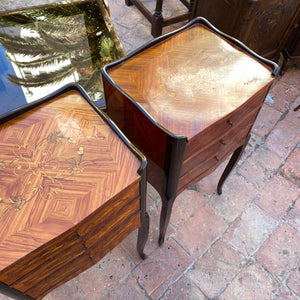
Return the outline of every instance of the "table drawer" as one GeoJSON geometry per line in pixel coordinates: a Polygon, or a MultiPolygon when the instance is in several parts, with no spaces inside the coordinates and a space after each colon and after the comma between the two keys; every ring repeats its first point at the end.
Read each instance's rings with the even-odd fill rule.
{"type": "Polygon", "coordinates": [[[180,176],[178,188],[177,195],[179,194],[188,187],[197,182],[214,171],[221,163],[227,159],[227,158],[235,149],[244,144],[247,134],[244,138],[239,140],[239,143],[230,143],[220,151],[198,164],[194,164],[194,167],[190,169],[186,172],[180,176]]]}
{"type": "MultiPolygon", "coordinates": [[[[226,153],[230,151],[234,151],[237,147],[236,145],[240,144],[240,141],[244,139],[248,134],[252,126],[256,116],[257,109],[247,116],[238,123],[234,125],[228,130],[219,135],[217,138],[213,139],[205,145],[201,146],[202,145],[201,140],[202,142],[201,136],[198,137],[200,145],[197,150],[194,146],[194,151],[188,158],[187,156],[183,162],[181,172],[181,176],[190,171],[195,165],[200,164],[204,162],[211,157],[216,157],[223,156],[222,153],[226,153]]],[[[188,152],[189,142],[186,147],[188,152]]]]}
{"type": "Polygon", "coordinates": [[[76,276],[96,263],[110,251],[119,244],[120,240],[123,240],[130,233],[138,227],[140,223],[140,213],[138,212],[132,216],[124,222],[119,226],[118,226],[91,249],[87,250],[84,254],[66,264],[55,273],[47,274],[48,276],[42,280],[32,288],[27,289],[26,293],[30,296],[34,298],[40,299],[53,289],[76,276]]]}
{"type": "Polygon", "coordinates": [[[219,138],[220,139],[223,134],[239,125],[243,120],[247,119],[250,124],[253,124],[261,106],[263,104],[264,98],[266,91],[262,90],[251,98],[240,107],[236,110],[226,116],[204,130],[194,137],[188,142],[184,156],[184,161],[189,157],[195,153],[199,149],[205,147],[212,141],[219,138]]]}
{"type": "MultiPolygon", "coordinates": [[[[89,233],[100,229],[101,224],[109,224],[109,226],[113,226],[118,222],[118,217],[121,212],[125,211],[125,214],[137,209],[137,205],[139,205],[139,181],[136,182],[111,199],[88,217],[68,231],[24,257],[16,263],[3,270],[0,274],[0,281],[1,281],[8,285],[13,285],[17,288],[26,289],[29,287],[22,284],[17,284],[17,282],[23,282],[27,277],[26,273],[33,280],[40,280],[41,277],[46,276],[43,272],[48,272],[58,264],[57,268],[61,267],[62,263],[66,263],[70,260],[86,251],[84,244],[84,239],[89,239],[90,237],[89,233]],[[35,276],[32,274],[38,274],[35,276]]],[[[27,283],[30,287],[33,283],[28,282],[27,283]]]]}
{"type": "Polygon", "coordinates": [[[139,198],[137,198],[121,208],[114,214],[110,218],[95,226],[86,237],[80,237],[79,242],[58,254],[47,261],[43,262],[43,264],[34,269],[19,280],[10,285],[23,292],[34,286],[39,281],[45,278],[51,274],[57,272],[67,264],[76,259],[81,255],[87,252],[91,248],[101,241],[124,222],[131,216],[139,212],[140,210],[140,202],[139,198]]]}

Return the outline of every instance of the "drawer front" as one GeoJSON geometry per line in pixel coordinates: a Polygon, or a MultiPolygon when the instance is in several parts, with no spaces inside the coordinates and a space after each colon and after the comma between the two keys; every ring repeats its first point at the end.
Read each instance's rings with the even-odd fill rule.
{"type": "MultiPolygon", "coordinates": [[[[65,255],[66,262],[86,251],[82,239],[88,237],[88,233],[96,229],[98,225],[105,222],[114,216],[114,214],[124,207],[125,207],[134,199],[139,199],[139,181],[137,181],[114,197],[93,213],[81,222],[66,232],[52,241],[44,245],[26,256],[13,265],[0,272],[0,280],[6,284],[9,285],[17,284],[17,282],[22,282],[21,278],[27,278],[26,274],[31,273],[36,274],[37,270],[50,270],[46,268],[54,268],[55,263],[55,259],[59,258],[65,255]],[[69,257],[69,253],[72,253],[71,257],[69,257]]],[[[46,275],[39,271],[37,276],[33,279],[36,283],[42,277],[46,275]]],[[[58,259],[60,263],[58,267],[60,267],[61,261],[58,259]]]]}
{"type": "Polygon", "coordinates": [[[244,119],[248,119],[248,122],[252,124],[254,123],[256,116],[264,100],[266,91],[262,90],[246,102],[240,107],[236,110],[220,120],[210,126],[201,132],[188,142],[184,156],[184,161],[194,154],[198,149],[203,148],[210,144],[213,140],[218,139],[228,131],[234,128],[240,124],[244,119]]]}
{"type": "MultiPolygon", "coordinates": [[[[190,171],[196,165],[203,163],[212,157],[218,158],[219,157],[223,157],[223,153],[234,151],[241,142],[243,140],[244,140],[252,126],[257,114],[257,109],[247,116],[238,123],[232,125],[231,128],[220,134],[219,134],[217,138],[211,140],[208,144],[204,145],[203,144],[200,136],[198,137],[200,145],[199,144],[198,150],[194,147],[194,152],[188,157],[184,160],[181,171],[181,176],[190,171]]],[[[189,147],[189,144],[187,144],[187,152],[189,147]]]]}
{"type": "Polygon", "coordinates": [[[54,274],[70,262],[76,259],[100,242],[110,235],[116,228],[120,226],[129,218],[140,211],[140,201],[138,197],[119,210],[109,218],[103,222],[99,224],[85,237],[80,238],[79,242],[47,261],[40,265],[29,273],[27,274],[18,281],[12,284],[12,286],[20,291],[25,292],[30,288],[36,285],[41,280],[53,273],[54,274]]]}
{"type": "Polygon", "coordinates": [[[239,143],[230,143],[220,151],[206,160],[199,164],[194,165],[194,167],[180,177],[177,195],[179,194],[188,187],[197,182],[211,173],[224,161],[225,161],[236,148],[243,145],[246,139],[247,134],[239,143]]]}
{"type": "Polygon", "coordinates": [[[96,245],[91,249],[87,250],[87,252],[70,262],[56,272],[48,275],[47,277],[40,281],[33,287],[28,289],[26,293],[31,297],[40,299],[52,290],[67,281],[73,278],[96,263],[102,258],[110,251],[116,246],[118,245],[119,241],[124,239],[129,234],[139,226],[140,222],[140,213],[138,212],[112,231],[106,236],[96,245]]]}

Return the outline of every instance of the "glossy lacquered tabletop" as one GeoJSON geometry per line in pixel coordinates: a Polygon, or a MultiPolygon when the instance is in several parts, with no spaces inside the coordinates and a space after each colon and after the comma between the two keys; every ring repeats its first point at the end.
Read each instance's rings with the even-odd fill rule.
{"type": "Polygon", "coordinates": [[[218,120],[235,110],[267,84],[274,80],[269,69],[244,52],[238,49],[203,25],[197,24],[173,36],[154,46],[150,47],[133,57],[117,65],[112,69],[108,70],[108,74],[115,84],[135,101],[158,123],[173,133],[191,138],[218,120]]]}

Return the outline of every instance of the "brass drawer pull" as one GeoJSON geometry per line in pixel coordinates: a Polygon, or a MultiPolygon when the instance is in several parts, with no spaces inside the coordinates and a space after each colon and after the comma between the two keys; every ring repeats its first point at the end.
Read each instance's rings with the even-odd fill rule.
{"type": "Polygon", "coordinates": [[[233,126],[233,122],[229,120],[228,123],[230,126],[233,126]]]}
{"type": "Polygon", "coordinates": [[[223,141],[225,140],[220,140],[220,143],[225,146],[227,144],[223,141]]]}
{"type": "Polygon", "coordinates": [[[216,155],[215,158],[218,163],[220,160],[216,155]]]}

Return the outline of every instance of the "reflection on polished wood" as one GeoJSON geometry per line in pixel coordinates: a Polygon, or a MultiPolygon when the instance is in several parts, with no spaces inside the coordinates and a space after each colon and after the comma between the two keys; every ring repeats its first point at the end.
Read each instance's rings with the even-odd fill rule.
{"type": "Polygon", "coordinates": [[[259,90],[265,86],[266,82],[273,81],[269,70],[251,57],[238,50],[203,26],[199,25],[190,30],[186,30],[176,35],[166,42],[149,49],[113,69],[109,73],[110,78],[125,92],[129,95],[139,104],[160,124],[168,130],[174,133],[186,136],[190,139],[203,130],[224,116],[235,110],[259,90]]]}
{"type": "Polygon", "coordinates": [[[140,228],[138,246],[139,253],[143,257],[143,250],[147,236],[147,216],[145,212],[145,160],[119,133],[108,124],[105,116],[86,100],[79,90],[71,90],[48,101],[15,118],[4,123],[0,128],[0,198],[0,282],[33,298],[40,298],[57,286],[72,278],[95,263],[100,259],[134,229],[140,228]]]}
{"type": "Polygon", "coordinates": [[[160,223],[160,243],[163,243],[173,204],[176,196],[185,189],[209,174],[231,154],[234,154],[218,185],[218,192],[221,193],[223,183],[237,161],[249,137],[249,133],[278,69],[274,63],[258,56],[238,41],[216,30],[204,19],[198,18],[179,30],[156,39],[124,59],[104,67],[103,75],[108,114],[128,137],[134,143],[144,152],[148,159],[147,176],[148,180],[158,191],[162,198],[162,209],[160,223]]]}

